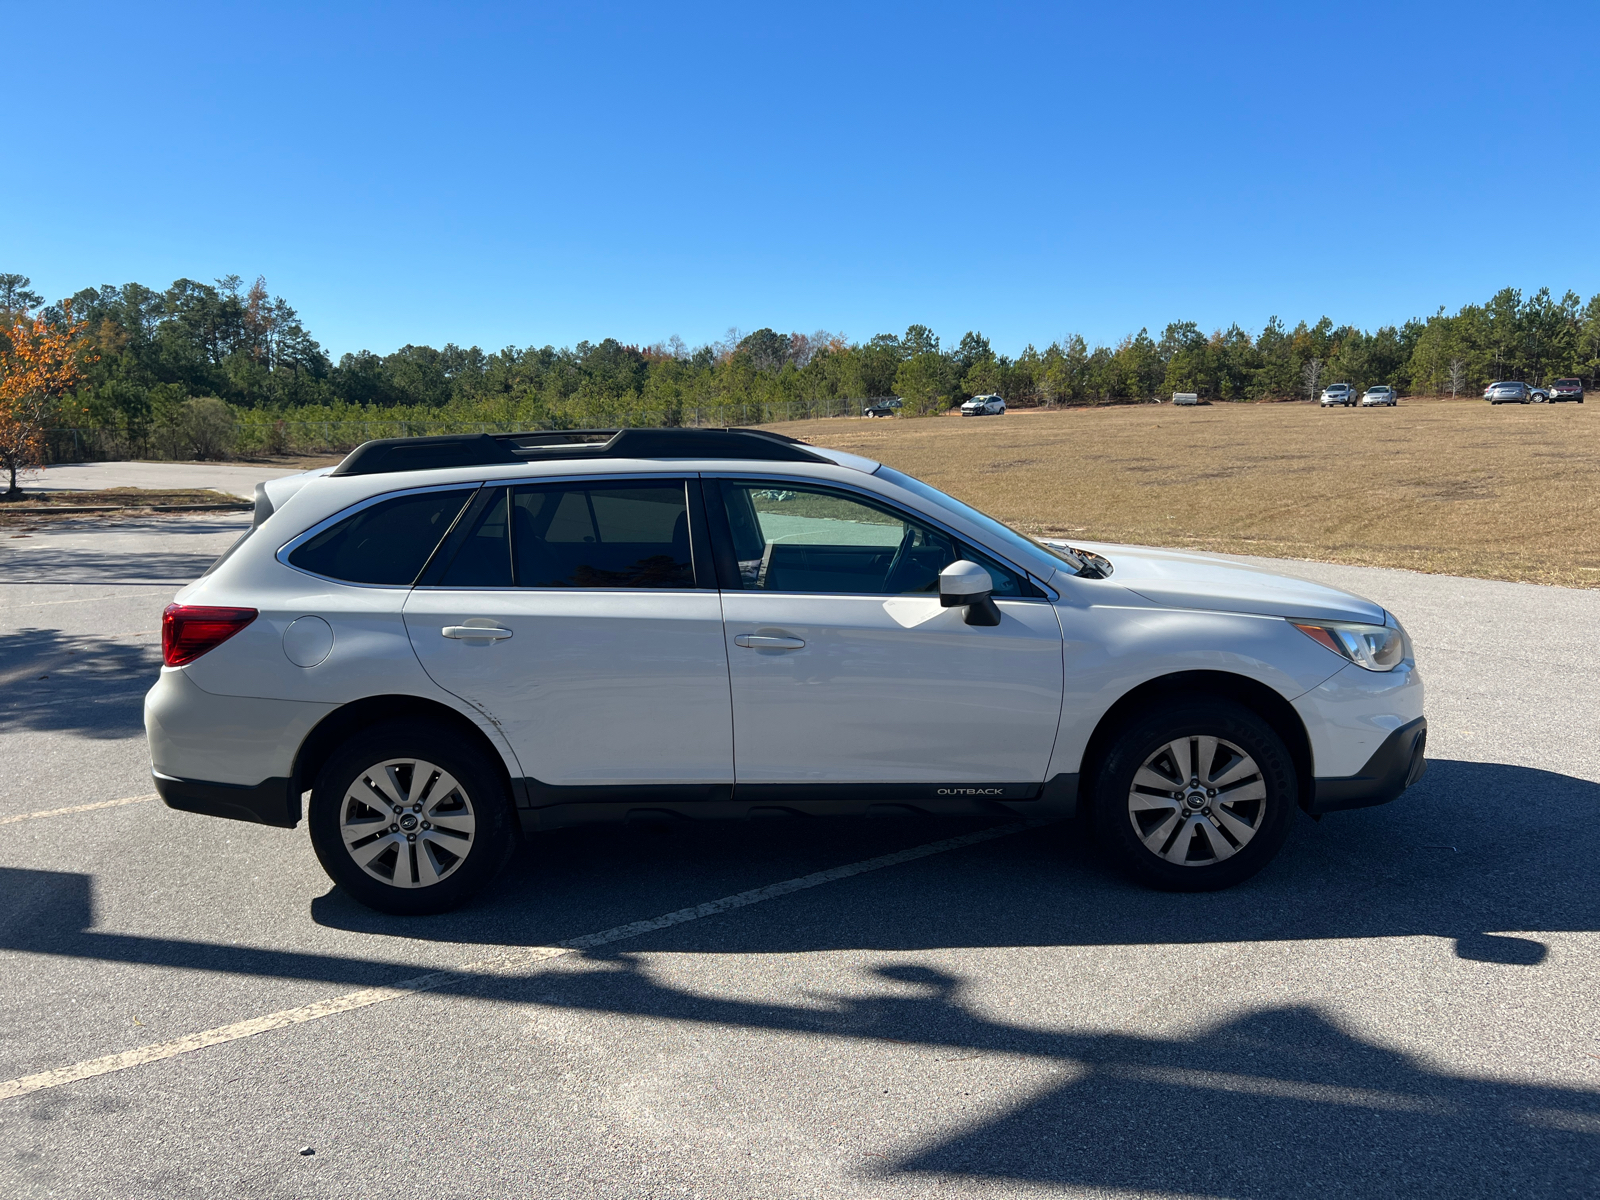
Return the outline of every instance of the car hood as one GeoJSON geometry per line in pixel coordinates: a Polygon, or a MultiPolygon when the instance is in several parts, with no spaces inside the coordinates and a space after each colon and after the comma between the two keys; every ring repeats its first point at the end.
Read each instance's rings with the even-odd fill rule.
{"type": "Polygon", "coordinates": [[[1386,619],[1383,607],[1347,592],[1268,571],[1215,556],[1130,546],[1075,542],[1071,544],[1101,555],[1113,563],[1112,581],[1157,604],[1168,607],[1321,620],[1340,620],[1380,624],[1386,619]]]}

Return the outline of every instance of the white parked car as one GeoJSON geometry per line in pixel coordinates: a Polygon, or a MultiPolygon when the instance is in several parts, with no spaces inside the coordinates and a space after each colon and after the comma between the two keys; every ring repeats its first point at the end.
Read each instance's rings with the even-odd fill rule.
{"type": "Polygon", "coordinates": [[[1349,383],[1336,383],[1328,386],[1321,394],[1320,403],[1321,407],[1340,406],[1356,406],[1358,402],[1358,392],[1349,383]]]}
{"type": "Polygon", "coordinates": [[[362,445],[337,466],[260,484],[253,527],[164,613],[164,667],[144,706],[156,787],[171,808],[289,828],[308,816],[312,843],[329,876],[361,902],[400,914],[439,911],[463,900],[502,867],[521,833],[660,810],[705,817],[922,811],[1062,817],[1087,808],[1111,854],[1138,880],[1174,891],[1223,888],[1261,869],[1286,839],[1298,809],[1314,814],[1392,801],[1424,771],[1423,688],[1404,629],[1376,603],[1206,555],[1034,541],[905,474],[867,459],[755,431],[668,430],[393,439],[362,445]]]}
{"type": "Polygon", "coordinates": [[[1392,387],[1385,385],[1377,385],[1367,389],[1360,399],[1360,406],[1397,406],[1397,394],[1392,387]]]}
{"type": "Polygon", "coordinates": [[[1003,415],[1006,411],[1006,404],[1002,397],[996,394],[974,396],[961,405],[960,412],[964,416],[1003,415]]]}

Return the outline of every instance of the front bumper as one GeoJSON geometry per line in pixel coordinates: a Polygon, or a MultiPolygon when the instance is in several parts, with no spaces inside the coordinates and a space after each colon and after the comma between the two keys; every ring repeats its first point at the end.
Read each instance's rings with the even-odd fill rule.
{"type": "Polygon", "coordinates": [[[1358,774],[1352,776],[1315,779],[1308,811],[1317,816],[1327,812],[1375,806],[1390,802],[1423,777],[1427,765],[1425,755],[1427,728],[1426,718],[1420,717],[1390,733],[1358,774]]]}

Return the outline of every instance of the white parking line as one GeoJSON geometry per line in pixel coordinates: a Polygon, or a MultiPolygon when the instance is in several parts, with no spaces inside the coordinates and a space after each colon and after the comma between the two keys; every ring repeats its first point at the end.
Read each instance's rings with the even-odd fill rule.
{"type": "Polygon", "coordinates": [[[151,801],[159,798],[157,794],[151,794],[33,812],[0,817],[0,825],[35,819],[66,815],[151,801]]]}
{"type": "Polygon", "coordinates": [[[140,593],[130,593],[108,596],[98,596],[11,604],[0,601],[0,613],[13,609],[74,604],[164,596],[168,594],[165,590],[140,593]]]}
{"type": "Polygon", "coordinates": [[[508,975],[544,961],[704,918],[847,878],[1014,834],[1048,822],[1030,819],[934,842],[747,891],[646,920],[631,923],[548,946],[534,946],[457,968],[432,972],[386,986],[363,990],[93,1060],[0,1082],[0,1101],[171,1058],[209,1047],[436,989],[486,974],[508,975]]]}

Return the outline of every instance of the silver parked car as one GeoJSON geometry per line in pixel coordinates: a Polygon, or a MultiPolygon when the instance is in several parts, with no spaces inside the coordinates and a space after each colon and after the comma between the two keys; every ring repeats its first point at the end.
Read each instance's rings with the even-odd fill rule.
{"type": "Polygon", "coordinates": [[[1512,403],[1528,404],[1534,399],[1534,389],[1524,382],[1518,381],[1498,381],[1490,384],[1483,395],[1491,404],[1512,403]]]}
{"type": "MultiPolygon", "coordinates": [[[[1165,891],[1209,891],[1243,881],[1271,861],[1304,812],[1313,815],[1392,802],[1425,772],[1424,687],[1407,632],[1377,603],[1210,555],[1032,540],[921,481],[866,458],[751,429],[671,429],[506,433],[369,441],[333,467],[258,484],[254,526],[163,613],[163,669],[144,706],[156,790],[171,809],[292,829],[306,819],[314,852],[347,896],[385,912],[418,915],[457,906],[502,869],[522,834],[661,812],[706,819],[902,812],[1050,821],[1085,815],[1102,849],[1134,877],[1165,891]]],[[[218,842],[174,819],[168,842],[197,859],[218,842]]]]}
{"type": "Polygon", "coordinates": [[[1376,385],[1367,389],[1361,398],[1360,403],[1361,407],[1378,406],[1397,406],[1397,394],[1394,388],[1387,385],[1376,385]]]}
{"type": "Polygon", "coordinates": [[[1320,403],[1321,407],[1340,406],[1356,406],[1358,402],[1358,393],[1349,383],[1334,383],[1325,388],[1321,395],[1320,403]]]}

